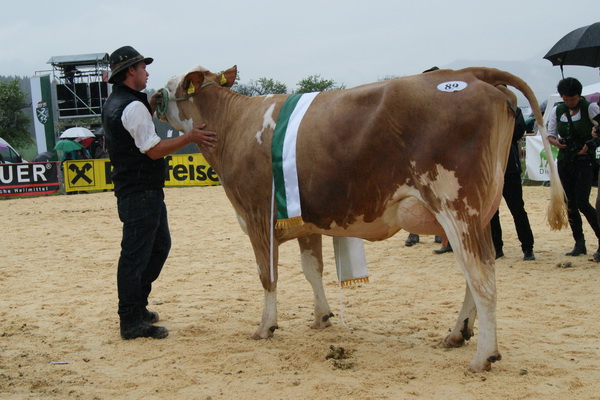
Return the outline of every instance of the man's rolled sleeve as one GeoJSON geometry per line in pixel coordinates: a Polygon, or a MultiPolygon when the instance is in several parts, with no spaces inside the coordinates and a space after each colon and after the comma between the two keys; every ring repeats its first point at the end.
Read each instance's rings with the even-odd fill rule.
{"type": "Polygon", "coordinates": [[[558,138],[557,127],[556,110],[557,106],[554,106],[551,111],[547,127],[547,135],[556,138],[558,138]]]}
{"type": "Polygon", "coordinates": [[[156,132],[152,117],[142,102],[138,101],[135,101],[131,103],[124,109],[121,120],[125,129],[130,133],[141,153],[145,153],[150,149],[158,144],[161,140],[156,132]]]}

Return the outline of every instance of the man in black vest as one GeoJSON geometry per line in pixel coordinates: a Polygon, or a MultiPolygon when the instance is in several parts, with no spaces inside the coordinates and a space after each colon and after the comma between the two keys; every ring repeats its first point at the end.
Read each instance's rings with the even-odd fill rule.
{"type": "Polygon", "coordinates": [[[203,126],[198,126],[181,136],[162,141],[157,134],[151,117],[160,98],[156,94],[149,102],[146,94],[140,91],[146,88],[148,76],[146,65],[151,64],[153,59],[144,57],[131,46],[124,46],[114,51],[110,57],[112,92],[102,110],[102,123],[106,138],[106,144],[113,169],[112,175],[117,201],[119,217],[123,224],[123,233],[117,275],[119,304],[120,332],[123,339],[134,339],[140,337],[165,338],[168,334],[167,328],[151,325],[159,320],[158,313],[147,310],[148,299],[153,283],[158,277],[169,253],[171,242],[163,190],[166,171],[164,157],[191,143],[196,143],[204,151],[216,145],[216,133],[202,130],[203,126]]]}
{"type": "Polygon", "coordinates": [[[580,213],[584,215],[594,232],[599,244],[598,250],[594,255],[594,259],[600,259],[600,227],[597,217],[596,209],[590,204],[589,199],[593,178],[593,164],[595,160],[595,149],[591,149],[588,144],[592,139],[593,120],[600,112],[598,104],[588,102],[582,95],[582,85],[577,79],[569,77],[560,81],[557,86],[557,90],[563,101],[559,103],[551,110],[548,125],[548,139],[551,144],[559,148],[557,163],[558,172],[567,197],[569,222],[575,242],[573,250],[567,253],[568,256],[578,256],[587,252],[580,213]]]}

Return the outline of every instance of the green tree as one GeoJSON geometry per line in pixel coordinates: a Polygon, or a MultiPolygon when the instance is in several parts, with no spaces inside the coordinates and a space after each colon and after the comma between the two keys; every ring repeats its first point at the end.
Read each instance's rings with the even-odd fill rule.
{"type": "Polygon", "coordinates": [[[232,90],[240,94],[248,96],[258,96],[272,94],[283,94],[287,93],[287,86],[279,81],[276,81],[270,78],[262,77],[256,81],[250,80],[249,84],[242,84],[236,83],[232,88],[232,90]]]}
{"type": "Polygon", "coordinates": [[[346,85],[339,85],[333,80],[321,78],[320,74],[316,74],[301,80],[297,83],[298,88],[295,93],[305,93],[326,91],[333,90],[344,89],[346,85]]]}
{"type": "Polygon", "coordinates": [[[28,132],[28,128],[30,123],[30,119],[22,110],[31,106],[26,103],[26,95],[20,87],[18,78],[10,81],[0,82],[0,137],[6,140],[16,147],[28,147],[32,142],[28,132]]]}

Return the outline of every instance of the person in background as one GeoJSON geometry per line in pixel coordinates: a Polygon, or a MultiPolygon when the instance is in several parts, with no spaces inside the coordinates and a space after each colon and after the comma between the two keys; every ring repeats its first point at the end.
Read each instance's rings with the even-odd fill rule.
{"type": "Polygon", "coordinates": [[[171,241],[163,190],[166,170],[164,157],[191,143],[196,143],[205,152],[216,144],[216,133],[202,130],[203,124],[180,136],[163,140],[157,135],[152,119],[156,105],[160,100],[160,95],[153,96],[149,102],[145,93],[141,92],[146,86],[149,75],[146,68],[154,59],[144,57],[131,46],[124,46],[114,51],[109,58],[111,73],[108,81],[113,84],[112,92],[102,110],[102,121],[108,153],[113,167],[112,176],[119,217],[123,224],[120,256],[117,269],[118,311],[120,319],[120,334],[123,339],[133,339],[141,337],[160,339],[167,337],[169,331],[163,327],[151,325],[159,320],[159,314],[147,309],[148,299],[153,283],[158,277],[170,251],[171,241]]]}
{"type": "MultiPolygon", "coordinates": [[[[600,125],[600,113],[594,117],[594,121],[596,122],[596,126],[593,128],[592,133],[593,138],[586,143],[589,148],[595,151],[600,145],[600,125]]],[[[596,201],[595,205],[598,221],[599,226],[600,224],[600,213],[597,211],[600,210],[600,174],[598,174],[598,181],[597,185],[598,189],[596,201]]],[[[596,252],[593,256],[591,260],[595,262],[600,262],[600,253],[596,252]]],[[[600,163],[600,160],[596,160],[597,163],[600,163]]]]}
{"type": "Polygon", "coordinates": [[[436,238],[440,238],[440,242],[442,246],[440,249],[434,250],[433,251],[434,254],[443,254],[449,252],[453,252],[453,250],[446,236],[436,236],[436,238]]]}
{"type": "MultiPolygon", "coordinates": [[[[420,236],[417,234],[410,233],[405,241],[405,245],[406,247],[410,247],[420,242],[420,236]]],[[[442,239],[441,236],[436,235],[434,239],[435,244],[436,243],[442,243],[442,239]]]]}
{"type": "Polygon", "coordinates": [[[600,261],[600,226],[595,208],[590,204],[589,199],[593,177],[593,163],[595,159],[595,151],[588,146],[592,137],[593,122],[600,112],[598,104],[588,102],[582,95],[582,85],[576,78],[568,77],[560,81],[557,86],[557,90],[563,101],[555,106],[550,112],[550,117],[548,121],[548,137],[550,144],[559,148],[557,163],[558,172],[567,197],[569,223],[575,243],[574,249],[567,253],[568,256],[578,256],[582,254],[587,254],[585,239],[582,227],[582,219],[580,213],[584,215],[594,232],[599,242],[598,251],[594,254],[593,259],[600,261]]]}
{"type": "MultiPolygon", "coordinates": [[[[526,124],[521,109],[517,108],[515,119],[515,123],[511,145],[509,151],[508,161],[504,177],[503,196],[513,218],[518,238],[524,255],[523,260],[527,261],[536,260],[533,251],[534,239],[527,213],[524,206],[522,184],[521,180],[522,168],[519,155],[518,142],[524,135],[526,128],[526,124]]],[[[502,230],[500,222],[499,211],[497,210],[490,222],[492,237],[496,253],[496,258],[504,257],[502,234],[502,230]]]]}

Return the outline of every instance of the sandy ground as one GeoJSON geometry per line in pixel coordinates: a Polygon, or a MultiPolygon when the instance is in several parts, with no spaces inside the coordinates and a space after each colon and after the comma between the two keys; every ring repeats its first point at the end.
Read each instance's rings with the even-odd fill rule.
{"type": "MultiPolygon", "coordinates": [[[[343,317],[350,330],[342,324],[331,240],[325,239],[326,272],[324,278],[327,296],[335,315],[332,327],[318,332],[309,328],[312,317],[312,292],[300,269],[297,245],[292,241],[281,246],[278,300],[279,328],[272,339],[260,341],[250,339],[261,317],[263,296],[249,242],[242,232],[221,187],[166,189],[173,240],[172,252],[151,296],[151,309],[158,311],[170,334],[166,340],[140,339],[126,342],[119,338],[115,276],[121,230],[113,194],[107,193],[0,200],[1,229],[0,244],[0,398],[9,399],[433,399],[600,399],[600,322],[598,318],[600,265],[588,261],[589,255],[575,258],[563,256],[573,245],[569,230],[551,232],[543,220],[549,189],[541,187],[525,187],[526,201],[536,240],[536,261],[524,262],[506,205],[501,208],[505,239],[505,257],[497,262],[499,348],[504,358],[489,372],[474,374],[466,370],[475,352],[478,333],[464,348],[447,350],[438,345],[453,325],[464,295],[464,277],[452,254],[433,255],[433,236],[426,236],[413,248],[404,247],[405,231],[384,242],[366,243],[371,283],[343,290],[343,317]],[[327,357],[331,346],[344,348],[349,358],[337,360],[327,357]],[[572,268],[560,268],[556,264],[572,262],[572,268]]],[[[590,254],[597,248],[586,225],[590,254]]]]}

